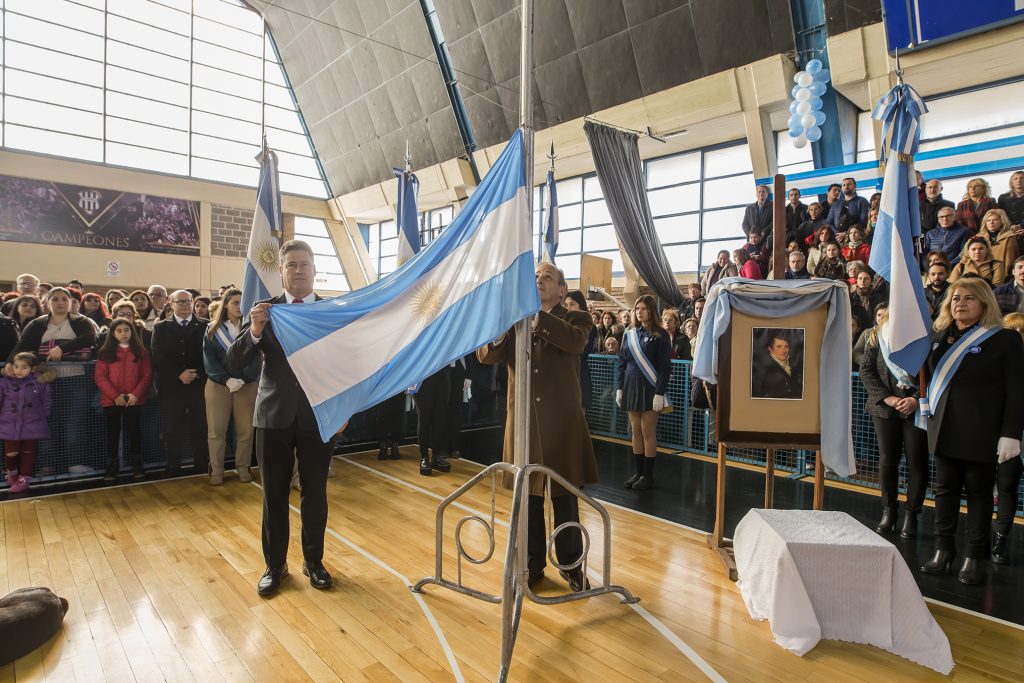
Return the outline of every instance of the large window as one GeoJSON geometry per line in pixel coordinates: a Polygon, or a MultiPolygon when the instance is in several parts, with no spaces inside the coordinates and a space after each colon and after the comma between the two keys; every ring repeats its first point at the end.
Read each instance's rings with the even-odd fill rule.
{"type": "Polygon", "coordinates": [[[0,0],[2,15],[2,128],[2,147],[255,187],[262,132],[279,157],[281,191],[316,197],[328,197],[328,189],[272,41],[259,15],[235,0],[0,0]]]}
{"type": "Polygon", "coordinates": [[[315,286],[319,290],[327,290],[337,292],[349,292],[350,287],[334,245],[330,237],[324,219],[296,216],[294,226],[295,238],[306,242],[312,247],[317,271],[315,286]]]}
{"type": "MultiPolygon", "coordinates": [[[[397,269],[398,234],[396,221],[390,220],[367,226],[366,239],[371,265],[378,277],[382,277],[397,269]]],[[[433,241],[451,222],[456,214],[456,206],[450,205],[419,212],[418,219],[420,242],[421,248],[433,241]]]]}

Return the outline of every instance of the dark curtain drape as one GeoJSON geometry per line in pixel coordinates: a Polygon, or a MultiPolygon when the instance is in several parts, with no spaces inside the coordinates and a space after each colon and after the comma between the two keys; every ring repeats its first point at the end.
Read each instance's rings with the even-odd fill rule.
{"type": "Polygon", "coordinates": [[[641,276],[662,300],[678,307],[683,299],[655,230],[645,190],[637,135],[588,121],[583,125],[590,146],[600,184],[619,240],[641,276]]]}

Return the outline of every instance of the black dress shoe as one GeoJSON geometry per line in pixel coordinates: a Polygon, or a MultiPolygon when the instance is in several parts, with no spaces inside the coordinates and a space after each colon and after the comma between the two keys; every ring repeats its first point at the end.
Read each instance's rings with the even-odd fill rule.
{"type": "Polygon", "coordinates": [[[905,540],[911,540],[917,538],[918,532],[919,511],[906,509],[900,525],[900,537],[905,540]]]}
{"type": "Polygon", "coordinates": [[[898,519],[897,506],[884,506],[882,509],[882,517],[875,529],[876,533],[883,534],[891,534],[895,529],[898,519]]]}
{"type": "Polygon", "coordinates": [[[302,574],[308,577],[311,585],[315,588],[323,590],[331,587],[332,583],[332,578],[321,562],[307,563],[303,562],[302,574]]]}
{"type": "Polygon", "coordinates": [[[996,532],[993,536],[991,555],[991,560],[996,563],[1002,565],[1010,565],[1008,542],[1007,535],[996,532]]]}
{"type": "Polygon", "coordinates": [[[400,460],[400,448],[398,443],[393,441],[390,445],[390,460],[400,460]]]}
{"type": "Polygon", "coordinates": [[[567,581],[572,592],[580,592],[591,589],[589,581],[580,567],[576,568],[568,571],[560,570],[559,573],[562,578],[567,581]]]}
{"type": "Polygon", "coordinates": [[[634,484],[642,477],[642,473],[635,473],[628,479],[624,483],[624,487],[628,489],[632,489],[634,484]]]}
{"type": "Polygon", "coordinates": [[[445,453],[442,452],[432,457],[431,464],[432,469],[435,469],[443,473],[451,472],[451,464],[447,461],[445,453]]]}
{"type": "Polygon", "coordinates": [[[528,578],[528,586],[532,591],[544,578],[544,571],[542,567],[540,570],[530,572],[528,578]]]}
{"type": "Polygon", "coordinates": [[[956,555],[956,550],[936,550],[932,558],[919,568],[924,573],[938,575],[947,574],[956,555]]]}
{"type": "Polygon", "coordinates": [[[958,575],[958,579],[960,583],[968,585],[978,585],[984,583],[985,579],[984,564],[984,560],[969,557],[964,559],[963,564],[958,575]]]}
{"type": "Polygon", "coordinates": [[[653,478],[645,475],[641,475],[637,480],[631,487],[634,490],[646,490],[651,489],[654,485],[653,478]]]}
{"type": "Polygon", "coordinates": [[[287,565],[283,565],[280,569],[274,570],[268,567],[260,578],[257,585],[258,594],[263,597],[267,597],[273,595],[278,591],[282,579],[287,573],[287,565]]]}
{"type": "Polygon", "coordinates": [[[419,474],[426,476],[430,476],[432,473],[431,461],[429,456],[425,455],[421,456],[419,468],[419,474]]]}
{"type": "Polygon", "coordinates": [[[377,456],[377,460],[384,460],[388,458],[387,448],[386,444],[381,443],[377,456]]]}

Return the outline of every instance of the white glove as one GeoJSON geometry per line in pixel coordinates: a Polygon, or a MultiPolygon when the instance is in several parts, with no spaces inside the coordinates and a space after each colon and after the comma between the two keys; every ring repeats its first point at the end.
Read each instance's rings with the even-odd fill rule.
{"type": "Polygon", "coordinates": [[[463,390],[465,391],[470,389],[472,385],[472,380],[468,378],[464,380],[463,390]]]}
{"type": "Polygon", "coordinates": [[[664,395],[659,395],[655,394],[653,400],[652,409],[656,412],[661,412],[665,408],[666,404],[664,395]]]}
{"type": "Polygon", "coordinates": [[[622,404],[623,390],[620,389],[616,391],[615,400],[616,405],[621,408],[622,404]]]}
{"type": "Polygon", "coordinates": [[[242,388],[246,383],[241,379],[232,377],[227,379],[225,383],[227,387],[232,393],[236,392],[242,388]]]}
{"type": "Polygon", "coordinates": [[[1021,454],[1021,440],[1004,437],[1000,437],[997,448],[999,463],[1004,463],[1021,454]]]}

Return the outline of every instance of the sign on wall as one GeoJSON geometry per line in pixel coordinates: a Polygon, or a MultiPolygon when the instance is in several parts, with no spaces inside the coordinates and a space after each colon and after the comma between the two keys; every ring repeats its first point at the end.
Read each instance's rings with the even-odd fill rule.
{"type": "Polygon", "coordinates": [[[0,176],[0,240],[7,241],[199,256],[199,202],[75,185],[4,176],[0,176]]]}
{"type": "Polygon", "coordinates": [[[1024,0],[973,0],[969,3],[959,0],[883,0],[883,14],[890,55],[897,48],[901,51],[931,46],[1019,21],[1024,20],[1024,0]]]}

